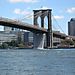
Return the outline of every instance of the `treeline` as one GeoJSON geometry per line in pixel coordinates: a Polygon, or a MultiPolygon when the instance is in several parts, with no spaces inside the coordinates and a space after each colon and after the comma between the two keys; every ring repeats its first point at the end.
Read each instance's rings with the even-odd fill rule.
{"type": "Polygon", "coordinates": [[[24,47],[24,44],[23,43],[19,43],[15,40],[10,41],[12,42],[2,42],[4,43],[0,44],[0,48],[3,49],[10,48],[23,47],[24,47]]]}

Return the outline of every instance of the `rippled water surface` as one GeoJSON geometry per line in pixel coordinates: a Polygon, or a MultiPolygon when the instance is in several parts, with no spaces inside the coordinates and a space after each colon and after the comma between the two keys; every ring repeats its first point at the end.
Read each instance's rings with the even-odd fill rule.
{"type": "Polygon", "coordinates": [[[0,49],[0,75],[75,75],[75,49],[57,49],[53,50],[55,49],[45,50],[40,50],[26,49],[12,50],[14,49],[10,50],[11,49],[7,50],[4,50],[0,49]]]}

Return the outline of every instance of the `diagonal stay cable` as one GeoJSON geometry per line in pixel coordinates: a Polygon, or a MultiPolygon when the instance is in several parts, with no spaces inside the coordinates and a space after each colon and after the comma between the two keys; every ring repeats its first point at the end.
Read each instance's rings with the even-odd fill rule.
{"type": "Polygon", "coordinates": [[[64,31],[58,23],[54,16],[52,14],[53,19],[54,19],[58,26],[61,30],[64,34],[65,32],[64,31]]]}

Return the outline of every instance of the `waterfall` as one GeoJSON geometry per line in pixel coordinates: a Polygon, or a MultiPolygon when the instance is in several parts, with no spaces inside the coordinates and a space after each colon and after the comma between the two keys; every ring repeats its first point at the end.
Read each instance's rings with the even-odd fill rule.
{"type": "Polygon", "coordinates": [[[40,37],[41,41],[37,49],[44,49],[45,38],[45,34],[44,33],[41,39],[40,37]]]}

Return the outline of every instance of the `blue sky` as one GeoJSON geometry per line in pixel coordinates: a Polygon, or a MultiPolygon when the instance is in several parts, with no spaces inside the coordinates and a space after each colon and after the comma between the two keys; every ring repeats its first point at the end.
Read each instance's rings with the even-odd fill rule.
{"type": "MultiPolygon", "coordinates": [[[[75,0],[0,0],[0,15],[1,17],[5,17],[13,19],[19,19],[20,20],[24,18],[24,17],[29,18],[24,20],[28,23],[30,23],[31,18],[28,16],[32,15],[32,11],[35,9],[41,9],[39,8],[46,9],[51,8],[52,10],[52,14],[54,18],[52,20],[52,25],[55,27],[52,29],[57,30],[58,30],[67,34],[68,32],[67,33],[68,29],[68,22],[72,17],[75,18],[75,0]]],[[[3,27],[0,27],[0,30],[3,30],[3,27]]]]}

